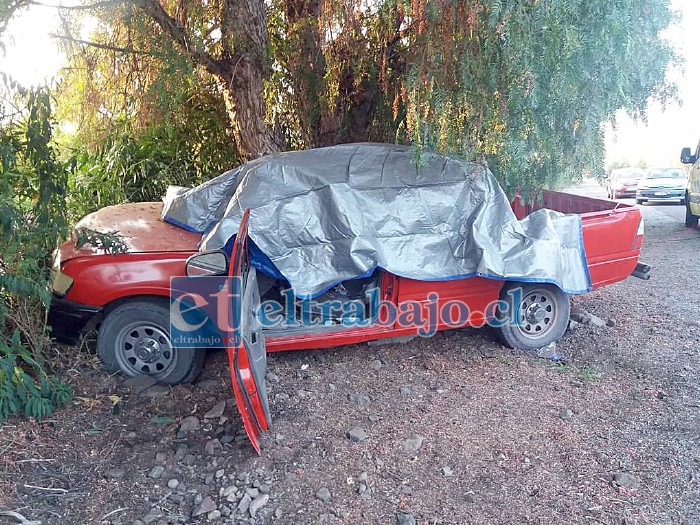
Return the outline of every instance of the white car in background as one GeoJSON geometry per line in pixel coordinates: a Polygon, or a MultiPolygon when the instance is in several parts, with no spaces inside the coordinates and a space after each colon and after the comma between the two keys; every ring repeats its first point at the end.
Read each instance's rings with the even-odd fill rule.
{"type": "Polygon", "coordinates": [[[636,191],[636,204],[642,204],[648,201],[665,201],[672,200],[684,205],[687,182],[687,178],[683,169],[678,167],[662,167],[649,169],[644,176],[638,183],[636,191]]]}

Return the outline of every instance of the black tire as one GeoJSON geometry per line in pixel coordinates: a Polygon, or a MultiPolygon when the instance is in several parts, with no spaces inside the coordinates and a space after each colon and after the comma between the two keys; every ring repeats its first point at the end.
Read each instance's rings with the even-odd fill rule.
{"type": "Polygon", "coordinates": [[[192,382],[201,371],[206,353],[204,349],[180,348],[173,348],[170,342],[169,328],[170,324],[169,310],[167,300],[135,300],[120,305],[106,315],[98,331],[97,346],[98,355],[106,368],[131,376],[142,374],[150,375],[159,382],[167,384],[176,384],[192,382]]]}
{"type": "Polygon", "coordinates": [[[697,228],[700,217],[692,214],[690,209],[690,205],[688,195],[686,195],[685,202],[686,211],[685,220],[685,226],[691,228],[697,228]]]}
{"type": "Polygon", "coordinates": [[[641,205],[645,202],[644,199],[641,199],[637,198],[636,200],[636,204],[641,205]]]}
{"type": "Polygon", "coordinates": [[[568,295],[555,285],[531,283],[520,283],[514,282],[505,284],[501,291],[500,299],[509,305],[508,317],[512,319],[514,311],[519,314],[519,323],[508,323],[496,329],[500,338],[508,346],[515,349],[530,350],[541,348],[561,338],[567,329],[570,315],[570,304],[568,295]],[[521,303],[518,308],[513,309],[514,293],[518,288],[521,289],[521,303]]]}

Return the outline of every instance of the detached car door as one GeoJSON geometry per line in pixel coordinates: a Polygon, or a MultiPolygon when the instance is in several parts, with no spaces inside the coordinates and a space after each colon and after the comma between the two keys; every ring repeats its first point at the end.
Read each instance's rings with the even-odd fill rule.
{"type": "Polygon", "coordinates": [[[255,450],[260,453],[259,439],[262,433],[268,430],[270,423],[270,414],[265,385],[266,363],[266,352],[262,328],[258,316],[260,298],[255,269],[249,265],[248,242],[248,221],[250,210],[246,209],[232,250],[229,266],[229,285],[232,289],[232,298],[229,319],[233,332],[227,346],[228,358],[235,400],[243,421],[245,430],[255,450]]]}

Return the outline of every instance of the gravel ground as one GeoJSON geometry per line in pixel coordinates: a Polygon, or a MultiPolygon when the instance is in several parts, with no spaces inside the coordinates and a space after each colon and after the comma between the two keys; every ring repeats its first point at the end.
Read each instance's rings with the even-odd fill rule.
{"type": "Polygon", "coordinates": [[[82,349],[61,349],[62,362],[76,394],[72,405],[45,422],[11,421],[0,428],[0,508],[46,524],[238,523],[449,524],[691,524],[700,523],[698,477],[700,470],[700,397],[697,378],[700,338],[699,230],[688,230],[658,207],[644,206],[648,230],[642,259],[654,266],[652,281],[631,279],[573,300],[573,307],[593,313],[609,323],[606,328],[581,327],[566,334],[557,348],[567,359],[557,364],[499,346],[489,330],[465,330],[394,345],[345,347],[336,349],[270,355],[268,381],[273,424],[258,457],[246,440],[232,398],[224,353],[211,354],[197,384],[171,388],[145,385],[104,374],[94,356],[82,349]]]}

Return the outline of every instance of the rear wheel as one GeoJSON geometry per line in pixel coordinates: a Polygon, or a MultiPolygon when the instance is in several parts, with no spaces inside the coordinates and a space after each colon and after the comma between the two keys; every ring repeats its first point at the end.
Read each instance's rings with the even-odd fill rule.
{"type": "Polygon", "coordinates": [[[690,204],[689,199],[686,193],[685,202],[686,211],[685,222],[685,226],[688,227],[694,228],[698,227],[698,224],[700,217],[696,215],[693,215],[690,208],[690,204]]]}
{"type": "Polygon", "coordinates": [[[529,350],[541,348],[562,337],[568,325],[570,313],[569,296],[559,288],[550,284],[507,283],[503,288],[500,295],[500,299],[508,304],[508,323],[498,328],[499,336],[507,346],[518,349],[529,350]]]}
{"type": "Polygon", "coordinates": [[[168,303],[164,300],[136,300],[121,305],[107,314],[99,329],[97,343],[98,354],[106,368],[123,373],[128,376],[135,376],[141,374],[149,375],[161,383],[172,384],[186,383],[194,380],[200,372],[204,362],[205,349],[177,348],[172,345],[169,332],[170,322],[168,303]]]}
{"type": "Polygon", "coordinates": [[[636,200],[636,204],[642,205],[645,202],[644,199],[637,198],[636,200]]]}

